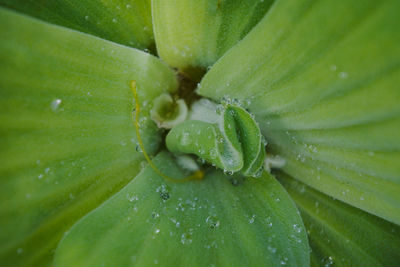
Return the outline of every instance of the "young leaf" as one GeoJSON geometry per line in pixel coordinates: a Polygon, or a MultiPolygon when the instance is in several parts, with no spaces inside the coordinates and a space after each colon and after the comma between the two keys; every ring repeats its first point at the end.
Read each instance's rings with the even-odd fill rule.
{"type": "Polygon", "coordinates": [[[173,67],[177,67],[184,72],[190,72],[190,68],[205,68],[210,66],[230,48],[243,38],[264,15],[268,10],[273,0],[267,0],[263,1],[257,0],[249,0],[245,1],[233,0],[176,0],[172,1],[154,0],[152,4],[154,31],[158,53],[163,60],[173,67]]]}
{"type": "MultiPolygon", "coordinates": [[[[136,174],[143,159],[142,155],[136,152],[136,138],[131,116],[133,95],[129,87],[130,80],[137,80],[140,98],[151,100],[164,91],[175,91],[177,84],[173,72],[157,59],[145,53],[57,26],[53,26],[0,8],[0,156],[1,160],[0,171],[0,265],[42,266],[52,261],[52,252],[62,235],[75,221],[126,185],[136,174]]],[[[141,124],[148,152],[154,152],[161,139],[155,124],[148,120],[141,124]]],[[[144,108],[143,114],[150,114],[148,109],[144,108]]]]}
{"type": "MultiPolygon", "coordinates": [[[[261,168],[265,158],[265,145],[263,142],[259,127],[250,114],[241,107],[230,104],[226,104],[225,108],[220,105],[220,113],[222,114],[217,115],[217,108],[214,108],[214,115],[216,122],[210,121],[210,117],[204,121],[194,119],[183,122],[171,129],[166,138],[166,145],[169,151],[177,153],[189,153],[194,154],[229,173],[239,172],[246,176],[256,176],[261,172],[261,168]]],[[[208,106],[208,101],[200,101],[194,104],[193,110],[200,109],[197,111],[201,113],[207,108],[198,108],[203,103],[208,106]]],[[[193,111],[190,117],[201,117],[196,115],[195,116],[193,111]]]]}
{"type": "Polygon", "coordinates": [[[395,0],[377,1],[347,1],[315,1],[303,0],[294,2],[288,1],[277,1],[266,16],[240,43],[225,54],[204,77],[199,93],[217,100],[225,96],[247,100],[250,111],[254,113],[264,135],[271,145],[271,152],[288,158],[284,170],[295,178],[327,194],[400,225],[400,183],[399,179],[400,135],[400,96],[399,92],[400,40],[398,14],[400,10],[400,2],[395,0]]]}
{"type": "Polygon", "coordinates": [[[125,45],[143,49],[147,48],[154,49],[154,42],[151,17],[151,4],[150,0],[137,0],[133,1],[119,0],[108,1],[96,0],[37,0],[33,1],[21,0],[0,0],[0,5],[41,19],[46,21],[100,37],[125,45]]]}
{"type": "Polygon", "coordinates": [[[359,266],[396,266],[400,261],[400,227],[375,216],[371,215],[337,200],[334,200],[316,191],[302,183],[292,179],[281,173],[277,173],[279,179],[287,189],[289,193],[296,203],[306,226],[310,242],[311,250],[311,261],[314,266],[328,265],[359,266]]]}
{"type": "MultiPolygon", "coordinates": [[[[294,205],[281,185],[271,176],[266,173],[260,179],[233,177],[231,181],[219,171],[215,170],[208,173],[203,181],[172,183],[166,181],[155,173],[151,167],[147,167],[119,193],[79,221],[62,240],[57,249],[55,259],[55,266],[91,266],[95,265],[116,266],[152,266],[158,264],[164,266],[208,266],[213,264],[217,266],[275,266],[283,263],[289,266],[309,266],[309,257],[307,237],[299,215],[294,205]]],[[[154,158],[154,163],[170,177],[183,177],[184,175],[176,166],[170,154],[163,153],[154,158]]]]}

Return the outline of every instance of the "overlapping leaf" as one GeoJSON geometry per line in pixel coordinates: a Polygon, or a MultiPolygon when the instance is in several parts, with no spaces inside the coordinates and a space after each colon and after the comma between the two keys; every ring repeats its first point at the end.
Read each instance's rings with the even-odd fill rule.
{"type": "Polygon", "coordinates": [[[46,21],[88,33],[125,45],[143,49],[150,49],[154,50],[154,42],[151,17],[151,0],[115,0],[111,1],[93,0],[37,0],[33,1],[21,0],[0,0],[0,5],[41,19],[46,21]]]}
{"type": "Polygon", "coordinates": [[[209,67],[230,48],[233,46],[249,32],[267,12],[273,1],[269,0],[262,1],[256,0],[249,0],[245,1],[235,0],[178,0],[170,1],[156,0],[152,2],[154,31],[158,52],[161,58],[171,66],[179,68],[181,71],[189,75],[194,75],[198,74],[193,69],[209,67]]]}
{"type": "MultiPolygon", "coordinates": [[[[173,72],[157,59],[141,51],[124,47],[84,34],[53,26],[0,8],[0,156],[1,160],[0,171],[0,266],[19,265],[43,265],[52,260],[52,253],[62,235],[76,220],[120,189],[132,179],[138,171],[142,156],[135,151],[136,141],[131,116],[133,95],[129,87],[130,80],[137,80],[140,98],[151,99],[162,92],[176,90],[176,82],[173,72]]],[[[155,125],[148,120],[141,123],[149,152],[155,151],[160,140],[155,125]]],[[[144,115],[149,110],[144,108],[144,115]]]]}
{"type": "MultiPolygon", "coordinates": [[[[109,266],[239,266],[275,266],[281,264],[289,266],[305,266],[309,264],[308,242],[300,217],[293,203],[284,189],[273,177],[265,173],[260,179],[249,178],[244,180],[240,177],[231,177],[231,180],[220,171],[210,170],[203,181],[179,183],[168,182],[154,172],[151,168],[147,167],[119,193],[79,221],[68,233],[61,242],[55,255],[55,266],[86,266],[90,265],[109,266]]],[[[164,153],[154,158],[154,163],[168,175],[177,179],[185,175],[175,165],[172,155],[164,153]]]]}
{"type": "Polygon", "coordinates": [[[200,94],[216,99],[226,96],[243,100],[255,115],[263,133],[270,144],[270,151],[287,159],[284,172],[325,193],[364,210],[396,223],[400,224],[400,167],[398,163],[400,158],[400,95],[398,91],[400,58],[400,46],[399,21],[400,1],[377,1],[324,1],[279,1],[274,4],[265,18],[247,35],[245,39],[223,56],[206,75],[201,84],[200,94]]]}
{"type": "Polygon", "coordinates": [[[396,225],[357,209],[337,200],[334,200],[309,187],[302,183],[292,179],[282,173],[278,173],[278,177],[295,201],[300,211],[308,233],[311,249],[311,262],[313,266],[396,266],[400,261],[400,227],[396,225]]]}

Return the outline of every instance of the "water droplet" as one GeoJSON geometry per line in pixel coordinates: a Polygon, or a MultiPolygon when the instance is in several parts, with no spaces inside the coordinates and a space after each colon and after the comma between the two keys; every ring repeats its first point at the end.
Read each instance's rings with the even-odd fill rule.
{"type": "Polygon", "coordinates": [[[18,248],[17,250],[17,254],[22,254],[23,253],[23,249],[22,248],[18,248]]]}
{"type": "Polygon", "coordinates": [[[256,215],[254,213],[250,219],[249,220],[250,225],[251,224],[254,223],[256,215]]]}
{"type": "Polygon", "coordinates": [[[206,222],[209,227],[209,228],[214,229],[219,227],[220,226],[220,222],[216,216],[211,215],[206,218],[206,222]]]}
{"type": "Polygon", "coordinates": [[[346,72],[341,72],[338,74],[339,78],[344,79],[346,79],[348,77],[348,73],[346,72]]]}
{"type": "Polygon", "coordinates": [[[302,230],[301,226],[299,224],[295,224],[294,223],[293,228],[295,231],[295,232],[300,233],[302,230]]]}
{"type": "Polygon", "coordinates": [[[160,229],[155,229],[154,233],[157,234],[161,233],[160,232],[160,229]]]}
{"type": "Polygon", "coordinates": [[[130,196],[128,192],[126,196],[129,201],[129,202],[133,202],[139,200],[138,196],[134,195],[130,196]]]}
{"type": "Polygon", "coordinates": [[[332,266],[334,263],[334,258],[331,256],[328,257],[323,259],[322,258],[322,263],[324,263],[324,266],[327,267],[332,266]]]}
{"type": "Polygon", "coordinates": [[[180,142],[183,146],[189,145],[191,141],[190,138],[189,134],[188,132],[184,132],[182,135],[180,142]]]}
{"type": "Polygon", "coordinates": [[[51,108],[53,112],[57,112],[62,102],[62,100],[60,99],[56,99],[52,101],[50,107],[51,105],[51,108]]]}
{"type": "Polygon", "coordinates": [[[116,17],[115,19],[114,17],[112,20],[113,23],[116,23],[117,21],[116,17]]]}
{"type": "Polygon", "coordinates": [[[280,262],[281,265],[286,265],[288,260],[288,259],[289,258],[285,257],[281,259],[280,262]]]}
{"type": "Polygon", "coordinates": [[[89,16],[87,14],[85,17],[85,20],[89,20],[89,16]]]}
{"type": "Polygon", "coordinates": [[[192,233],[188,232],[190,233],[183,233],[181,236],[181,243],[185,245],[188,245],[192,243],[192,233]]]}
{"type": "Polygon", "coordinates": [[[156,190],[156,193],[157,191],[160,195],[160,198],[164,201],[168,200],[170,198],[169,189],[168,191],[168,186],[164,185],[159,186],[156,190]]]}
{"type": "Polygon", "coordinates": [[[277,248],[270,246],[272,245],[267,245],[269,246],[267,247],[270,252],[274,254],[275,253],[276,253],[277,248]]]}

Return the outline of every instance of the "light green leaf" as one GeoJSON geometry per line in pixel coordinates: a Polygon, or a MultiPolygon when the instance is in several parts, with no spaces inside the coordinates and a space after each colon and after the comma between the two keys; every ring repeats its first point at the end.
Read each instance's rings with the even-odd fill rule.
{"type": "Polygon", "coordinates": [[[142,49],[149,48],[154,51],[154,40],[152,28],[151,13],[151,0],[114,0],[110,1],[96,0],[36,0],[32,1],[24,0],[0,0],[0,5],[41,19],[56,24],[104,38],[122,44],[142,49]]]}
{"type": "Polygon", "coordinates": [[[213,105],[208,101],[203,100],[194,103],[191,116],[192,120],[188,120],[173,127],[166,137],[166,145],[169,151],[176,153],[189,153],[194,154],[223,170],[230,173],[239,172],[246,176],[256,176],[261,174],[263,164],[265,157],[265,147],[259,127],[249,113],[239,106],[233,104],[213,105]],[[199,121],[205,112],[208,113],[214,113],[214,115],[199,121]]]}
{"type": "Polygon", "coordinates": [[[246,35],[258,22],[262,18],[269,8],[273,0],[249,0],[245,1],[235,0],[176,0],[172,1],[154,0],[152,4],[154,31],[158,53],[164,61],[171,66],[179,68],[183,72],[193,76],[192,68],[205,68],[210,66],[230,48],[246,35]]]}
{"type": "MultiPolygon", "coordinates": [[[[0,159],[0,265],[43,266],[52,260],[52,252],[62,235],[75,221],[126,185],[138,172],[142,156],[135,151],[136,139],[131,115],[133,96],[129,86],[130,80],[136,80],[141,99],[152,99],[162,92],[175,90],[177,85],[173,72],[157,59],[138,50],[125,47],[84,34],[47,24],[0,8],[0,159]]],[[[156,150],[160,139],[155,125],[148,120],[141,125],[149,152],[156,150]]],[[[144,108],[144,115],[148,114],[148,109],[144,108]]]]}
{"type": "MultiPolygon", "coordinates": [[[[224,176],[221,171],[211,170],[202,181],[179,183],[169,183],[155,173],[151,168],[147,167],[132,181],[116,195],[78,222],[63,239],[57,249],[55,257],[55,266],[153,266],[158,264],[162,266],[251,266],[275,266],[283,263],[289,266],[309,266],[309,253],[305,230],[295,207],[281,185],[271,176],[265,173],[260,179],[250,178],[243,180],[238,177],[224,176]]],[[[162,153],[153,162],[168,175],[176,178],[184,176],[175,164],[170,154],[162,153]]]]}
{"type": "Polygon", "coordinates": [[[299,180],[327,194],[400,225],[400,162],[400,96],[399,85],[400,47],[399,21],[400,2],[395,0],[379,1],[328,1],[279,1],[274,4],[267,15],[242,41],[219,60],[203,79],[199,93],[217,100],[225,96],[241,99],[255,115],[263,133],[270,145],[270,151],[287,159],[284,171],[299,180]]]}
{"type": "Polygon", "coordinates": [[[396,266],[400,261],[400,227],[341,202],[330,198],[316,191],[302,183],[292,179],[281,173],[277,173],[279,179],[287,189],[292,198],[294,199],[300,211],[308,232],[311,249],[311,262],[313,266],[396,266]]]}

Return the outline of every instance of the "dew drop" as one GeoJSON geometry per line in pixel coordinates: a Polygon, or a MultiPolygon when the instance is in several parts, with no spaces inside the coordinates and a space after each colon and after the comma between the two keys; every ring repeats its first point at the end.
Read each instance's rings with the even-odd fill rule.
{"type": "Polygon", "coordinates": [[[211,215],[206,218],[206,222],[209,227],[209,228],[214,229],[219,227],[220,226],[220,222],[216,216],[211,215]]]}
{"type": "Polygon", "coordinates": [[[268,245],[267,249],[272,253],[275,254],[277,249],[276,248],[271,246],[272,245],[268,245]]]}
{"type": "Polygon", "coordinates": [[[339,78],[344,79],[346,79],[348,77],[348,73],[346,72],[341,72],[338,74],[339,78]]]}
{"type": "Polygon", "coordinates": [[[62,100],[60,99],[56,99],[52,101],[50,107],[51,105],[51,108],[53,112],[57,112],[62,102],[62,100]]]}
{"type": "Polygon", "coordinates": [[[293,228],[295,231],[295,232],[300,233],[302,230],[301,226],[299,224],[295,224],[294,223],[293,228]]]}
{"type": "Polygon", "coordinates": [[[181,236],[181,243],[185,245],[188,245],[192,243],[192,233],[190,232],[188,233],[183,233],[181,236]]]}
{"type": "Polygon", "coordinates": [[[251,224],[254,223],[256,215],[254,213],[250,219],[249,220],[250,225],[251,224]]]}
{"type": "Polygon", "coordinates": [[[156,192],[158,192],[160,196],[160,198],[164,201],[168,200],[170,197],[169,191],[167,186],[166,185],[163,185],[159,186],[156,190],[156,192]]]}
{"type": "Polygon", "coordinates": [[[141,147],[139,146],[141,145],[136,145],[135,151],[136,149],[136,151],[141,153],[142,151],[141,147]]]}

